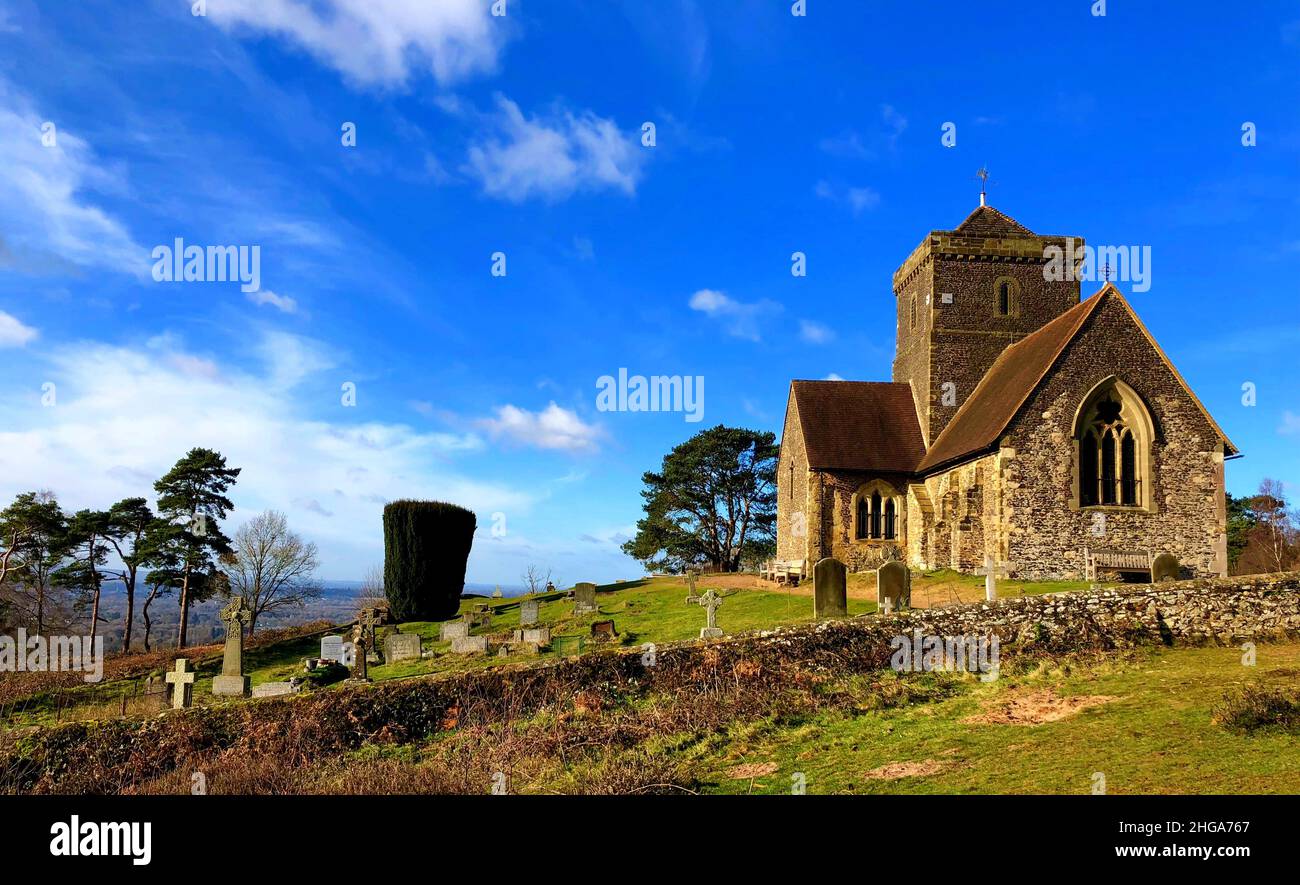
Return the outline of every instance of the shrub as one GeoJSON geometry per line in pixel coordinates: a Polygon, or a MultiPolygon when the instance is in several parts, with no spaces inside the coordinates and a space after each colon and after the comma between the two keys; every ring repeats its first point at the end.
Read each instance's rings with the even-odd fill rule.
{"type": "Polygon", "coordinates": [[[466,568],[476,526],[476,518],[472,512],[456,505],[440,502],[402,500],[389,503],[384,510],[385,566],[384,571],[385,591],[392,617],[399,622],[419,620],[445,620],[456,614],[463,589],[466,568]]]}
{"type": "Polygon", "coordinates": [[[1214,712],[1213,720],[1232,732],[1247,734],[1262,730],[1300,733],[1300,693],[1251,685],[1238,692],[1228,694],[1214,712]]]}

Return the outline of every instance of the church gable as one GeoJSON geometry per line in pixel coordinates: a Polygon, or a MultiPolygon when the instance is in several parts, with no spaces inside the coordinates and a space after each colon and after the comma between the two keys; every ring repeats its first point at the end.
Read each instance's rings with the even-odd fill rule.
{"type": "Polygon", "coordinates": [[[1018,413],[1033,414],[1034,408],[1024,408],[1031,395],[1052,376],[1060,372],[1064,355],[1082,350],[1094,366],[1092,386],[1109,376],[1125,377],[1125,368],[1134,365],[1135,348],[1144,352],[1162,369],[1163,387],[1173,389],[1195,409],[1204,422],[1206,436],[1217,439],[1228,456],[1237,452],[1142,324],[1118,289],[1108,283],[1103,289],[1030,336],[1005,350],[927,453],[918,469],[923,473],[991,449],[1006,432],[1018,413]],[[1085,332],[1100,322],[1109,330],[1105,338],[1094,341],[1085,332]],[[1079,344],[1082,337],[1089,337],[1091,344],[1079,344]]]}

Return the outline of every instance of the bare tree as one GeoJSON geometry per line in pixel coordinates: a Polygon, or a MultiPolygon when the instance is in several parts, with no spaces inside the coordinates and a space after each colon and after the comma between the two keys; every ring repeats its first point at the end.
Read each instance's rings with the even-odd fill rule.
{"type": "Polygon", "coordinates": [[[1251,539],[1257,542],[1267,571],[1278,572],[1287,570],[1294,560],[1298,533],[1294,511],[1288,506],[1283,482],[1265,477],[1261,482],[1258,492],[1251,504],[1257,522],[1251,539]]]}
{"type": "Polygon", "coordinates": [[[551,569],[546,569],[544,573],[538,566],[529,564],[520,579],[528,589],[529,594],[542,593],[551,582],[552,576],[551,569]]]}
{"type": "Polygon", "coordinates": [[[355,613],[358,619],[365,608],[388,608],[388,602],[385,591],[384,569],[382,565],[374,565],[368,569],[357,592],[355,599],[355,613]]]}
{"type": "Polygon", "coordinates": [[[251,519],[236,532],[232,545],[232,553],[223,558],[223,566],[229,581],[231,594],[243,597],[250,610],[249,637],[253,635],[259,618],[262,614],[290,607],[300,607],[321,595],[321,589],[313,576],[318,565],[316,544],[305,541],[290,530],[285,515],[271,509],[251,519]]]}

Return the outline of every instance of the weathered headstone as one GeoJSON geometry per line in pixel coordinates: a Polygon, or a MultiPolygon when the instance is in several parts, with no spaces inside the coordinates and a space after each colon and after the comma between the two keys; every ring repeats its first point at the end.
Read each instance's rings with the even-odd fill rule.
{"type": "Polygon", "coordinates": [[[378,655],[379,641],[377,635],[377,628],[387,622],[388,609],[380,607],[367,607],[362,610],[359,617],[359,625],[363,627],[366,636],[365,649],[365,655],[370,662],[378,662],[378,655]]]}
{"type": "Polygon", "coordinates": [[[237,596],[221,611],[221,619],[226,625],[226,636],[223,660],[222,673],[213,679],[212,694],[219,696],[246,696],[249,691],[250,677],[244,675],[242,666],[243,630],[251,617],[251,612],[243,596],[237,596]]]}
{"type": "Polygon", "coordinates": [[[386,664],[404,660],[419,659],[422,652],[421,638],[417,633],[393,633],[384,638],[384,658],[386,664]]]}
{"type": "Polygon", "coordinates": [[[451,653],[465,655],[487,653],[489,649],[488,636],[466,636],[452,639],[451,653]]]}
{"type": "Polygon", "coordinates": [[[712,589],[707,589],[705,593],[697,598],[698,604],[706,609],[706,626],[700,630],[700,639],[720,638],[724,635],[722,630],[717,625],[716,610],[722,603],[722,597],[712,589]]]}
{"type": "Polygon", "coordinates": [[[911,580],[910,572],[906,565],[900,561],[894,560],[885,563],[877,569],[877,600],[879,613],[886,614],[910,606],[911,580]]]}
{"type": "Polygon", "coordinates": [[[816,618],[847,617],[847,572],[845,564],[834,558],[827,557],[817,562],[814,568],[814,614],[816,618]]]}
{"type": "Polygon", "coordinates": [[[615,622],[612,620],[602,620],[593,622],[590,629],[593,641],[600,642],[610,642],[615,640],[617,636],[617,632],[615,629],[615,622]]]}
{"type": "Polygon", "coordinates": [[[470,622],[463,620],[442,622],[440,629],[440,641],[453,641],[456,639],[468,637],[470,634],[470,622]]]}
{"type": "Polygon", "coordinates": [[[1153,559],[1151,569],[1151,577],[1152,583],[1158,583],[1164,581],[1177,580],[1180,576],[1180,563],[1176,556],[1170,553],[1163,553],[1158,555],[1153,559]]]}
{"type": "Polygon", "coordinates": [[[252,696],[255,698],[270,697],[294,694],[298,691],[297,687],[291,683],[286,681],[274,682],[263,683],[257,686],[252,689],[252,696]]]}
{"type": "Polygon", "coordinates": [[[551,642],[551,631],[549,626],[535,626],[524,628],[519,632],[522,633],[521,640],[526,643],[534,643],[540,647],[549,646],[551,642]]]}
{"type": "Polygon", "coordinates": [[[176,658],[175,663],[175,670],[167,673],[165,677],[166,682],[172,685],[172,705],[173,709],[189,708],[192,704],[192,692],[195,674],[190,668],[188,658],[176,658]]]}
{"type": "Polygon", "coordinates": [[[322,637],[320,647],[320,659],[342,663],[344,658],[344,637],[340,635],[330,635],[322,637]]]}
{"type": "Polygon", "coordinates": [[[530,626],[538,623],[540,619],[540,610],[539,601],[535,599],[526,599],[520,602],[520,622],[521,626],[530,626]]]}
{"type": "Polygon", "coordinates": [[[575,598],[574,614],[578,615],[598,612],[598,607],[596,601],[596,587],[594,583],[582,582],[574,586],[575,598]]]}

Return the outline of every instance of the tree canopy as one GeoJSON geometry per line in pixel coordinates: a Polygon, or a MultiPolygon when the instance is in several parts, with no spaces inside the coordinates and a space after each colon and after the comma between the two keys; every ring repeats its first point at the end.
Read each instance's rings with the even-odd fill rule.
{"type": "Polygon", "coordinates": [[[776,462],[778,451],[773,433],[719,425],[700,432],[665,455],[660,470],[643,474],[645,515],[637,524],[637,535],[621,549],[653,570],[675,572],[705,565],[715,571],[738,571],[743,562],[767,556],[773,548],[776,516],[776,462]]]}

